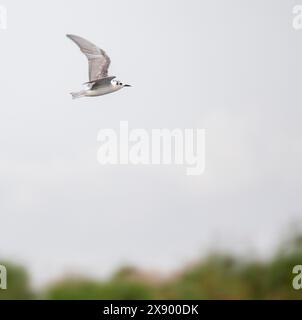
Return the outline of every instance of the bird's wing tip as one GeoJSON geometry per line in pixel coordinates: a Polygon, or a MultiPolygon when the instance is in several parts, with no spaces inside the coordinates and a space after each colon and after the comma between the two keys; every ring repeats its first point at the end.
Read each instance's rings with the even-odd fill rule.
{"type": "Polygon", "coordinates": [[[68,38],[73,39],[74,37],[78,37],[76,35],[72,34],[66,34],[66,38],[67,36],[68,38]]]}

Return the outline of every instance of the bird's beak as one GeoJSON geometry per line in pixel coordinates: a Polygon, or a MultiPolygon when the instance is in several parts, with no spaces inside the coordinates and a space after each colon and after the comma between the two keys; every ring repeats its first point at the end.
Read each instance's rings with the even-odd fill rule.
{"type": "Polygon", "coordinates": [[[124,87],[133,87],[131,85],[127,84],[125,84],[124,87]]]}

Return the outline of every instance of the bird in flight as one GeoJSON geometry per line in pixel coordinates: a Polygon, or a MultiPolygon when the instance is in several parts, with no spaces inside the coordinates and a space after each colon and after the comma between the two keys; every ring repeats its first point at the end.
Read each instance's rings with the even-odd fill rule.
{"type": "Polygon", "coordinates": [[[108,76],[108,69],[111,62],[110,58],[105,52],[105,51],[97,47],[97,46],[85,39],[75,35],[68,34],[67,37],[77,44],[81,51],[84,53],[88,60],[89,66],[89,82],[84,83],[85,89],[81,91],[71,93],[73,99],[84,97],[91,97],[98,96],[106,94],[117,91],[125,87],[131,87],[131,85],[123,83],[115,79],[115,76],[108,76]]]}

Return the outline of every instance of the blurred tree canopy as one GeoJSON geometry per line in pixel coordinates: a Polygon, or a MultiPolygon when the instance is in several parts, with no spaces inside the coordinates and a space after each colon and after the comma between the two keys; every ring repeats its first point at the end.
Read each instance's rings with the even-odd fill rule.
{"type": "Polygon", "coordinates": [[[0,299],[4,300],[4,299],[8,300],[13,299],[17,300],[32,299],[34,296],[32,291],[30,287],[30,282],[28,274],[26,270],[21,266],[4,261],[0,261],[0,265],[6,266],[7,272],[7,290],[0,290],[0,299]]]}
{"type": "Polygon", "coordinates": [[[132,267],[124,267],[114,274],[110,279],[103,281],[80,276],[67,277],[48,286],[42,290],[33,292],[30,287],[29,278],[25,269],[10,263],[0,262],[7,267],[8,277],[8,290],[0,290],[0,299],[31,299],[35,298],[50,299],[302,299],[302,290],[295,290],[291,284],[295,276],[292,272],[294,265],[302,265],[302,235],[291,240],[283,242],[276,254],[268,260],[262,261],[255,258],[244,258],[218,252],[210,255],[176,273],[168,278],[164,278],[157,274],[148,272],[132,267]]]}

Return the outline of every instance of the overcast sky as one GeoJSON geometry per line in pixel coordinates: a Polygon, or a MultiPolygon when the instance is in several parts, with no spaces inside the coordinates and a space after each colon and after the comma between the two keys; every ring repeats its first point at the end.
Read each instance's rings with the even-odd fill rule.
{"type": "Polygon", "coordinates": [[[302,32],[292,29],[292,8],[300,1],[268,0],[251,0],[103,1],[29,1],[2,0],[8,11],[8,29],[0,31],[0,153],[0,256],[26,264],[33,275],[35,283],[41,284],[69,271],[99,276],[106,276],[123,264],[132,264],[150,269],[175,270],[215,247],[230,248],[244,253],[257,252],[265,257],[270,254],[291,222],[299,219],[302,211],[301,194],[302,170],[301,85],[302,63],[302,32]],[[101,166],[97,161],[98,131],[103,128],[118,129],[120,120],[128,120],[130,128],[206,128],[206,170],[202,176],[186,176],[184,166],[101,166]],[[107,96],[72,100],[69,92],[78,90],[88,77],[86,59],[72,42],[65,37],[66,33],[77,34],[90,40],[106,50],[112,61],[109,73],[134,86],[107,96]]]}

